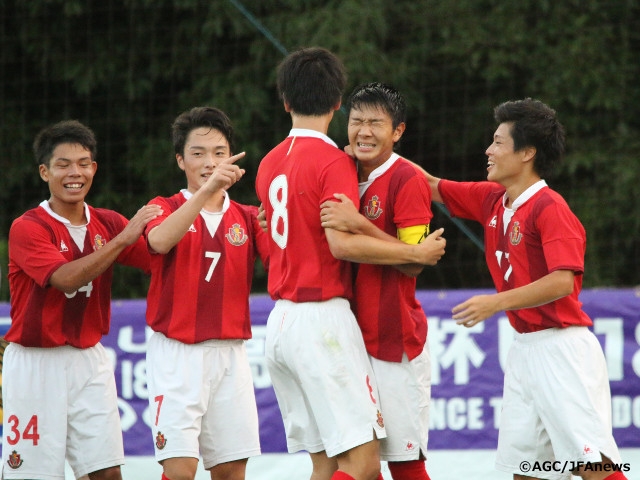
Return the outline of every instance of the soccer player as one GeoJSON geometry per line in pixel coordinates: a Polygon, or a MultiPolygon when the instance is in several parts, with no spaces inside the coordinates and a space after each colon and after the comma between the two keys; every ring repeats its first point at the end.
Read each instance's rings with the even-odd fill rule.
{"type": "MultiPolygon", "coordinates": [[[[394,480],[429,480],[425,465],[429,427],[430,377],[431,366],[427,339],[427,317],[415,296],[416,276],[422,271],[423,265],[394,266],[363,264],[357,268],[353,306],[377,381],[381,407],[384,414],[387,437],[380,441],[380,457],[387,462],[394,480]]],[[[340,195],[343,203],[328,201],[322,204],[322,227],[372,235],[383,232],[406,243],[416,244],[422,241],[428,233],[432,216],[430,187],[421,171],[394,151],[406,128],[406,107],[404,99],[394,87],[380,83],[370,83],[355,88],[347,102],[349,147],[357,160],[360,202],[360,215],[348,199],[340,195]]]]}
{"type": "Polygon", "coordinates": [[[112,362],[99,340],[109,331],[112,272],[112,264],[116,262],[149,271],[149,255],[141,234],[146,223],[161,213],[158,206],[143,206],[129,222],[115,211],[91,207],[85,203],[97,169],[95,135],[89,128],[76,121],[63,121],[45,128],[37,135],[33,145],[40,176],[49,186],[50,198],[13,221],[9,235],[9,279],[12,323],[5,337],[10,342],[5,351],[3,369],[3,479],[46,478],[64,478],[66,457],[77,478],[88,474],[92,480],[121,480],[120,465],[124,463],[123,443],[112,362]]]}
{"type": "Polygon", "coordinates": [[[593,323],[582,309],[578,298],[582,285],[586,239],[585,230],[562,197],[548,186],[544,179],[560,161],[564,152],[565,132],[553,109],[539,101],[528,98],[523,100],[506,102],[496,107],[494,113],[498,125],[487,151],[487,182],[453,182],[428,175],[434,200],[445,203],[452,215],[478,221],[483,225],[485,233],[485,258],[498,293],[472,297],[453,308],[453,317],[461,325],[471,327],[504,310],[516,332],[506,366],[496,468],[512,473],[515,480],[535,478],[566,478],[555,472],[522,472],[519,467],[522,462],[551,461],[600,464],[576,469],[573,474],[589,480],[617,480],[626,478],[621,472],[611,473],[612,463],[620,463],[620,456],[612,432],[610,391],[604,355],[595,335],[587,328],[593,323]]]}
{"type": "Polygon", "coordinates": [[[172,124],[173,143],[178,167],[185,172],[187,187],[169,198],[156,197],[150,203],[160,205],[164,213],[148,224],[145,233],[152,256],[152,274],[147,303],[147,322],[154,331],[149,341],[147,353],[148,390],[156,458],[163,466],[163,480],[190,480],[195,477],[199,456],[203,457],[204,468],[210,471],[211,479],[244,480],[248,458],[260,454],[257,408],[245,341],[251,337],[249,298],[256,257],[260,256],[266,265],[268,256],[268,240],[257,221],[257,207],[245,206],[231,200],[226,190],[243,177],[244,171],[233,163],[245,154],[233,155],[233,128],[225,113],[213,107],[196,107],[179,115],[172,124]]]}
{"type": "Polygon", "coordinates": [[[265,156],[259,167],[256,183],[257,194],[264,206],[270,239],[269,293],[277,302],[267,321],[266,352],[267,364],[284,422],[289,452],[308,450],[312,459],[314,480],[343,479],[372,480],[381,476],[377,441],[386,435],[375,381],[360,332],[349,304],[352,293],[350,261],[386,264],[420,263],[435,264],[444,253],[445,242],[439,230],[430,235],[421,245],[409,245],[323,228],[320,222],[320,205],[338,192],[344,192],[354,203],[358,202],[356,169],[353,160],[336,146],[326,134],[334,112],[339,109],[346,79],[342,62],[325,48],[302,48],[287,56],[278,67],[277,86],[286,111],[290,113],[293,127],[288,137],[265,156]]]}

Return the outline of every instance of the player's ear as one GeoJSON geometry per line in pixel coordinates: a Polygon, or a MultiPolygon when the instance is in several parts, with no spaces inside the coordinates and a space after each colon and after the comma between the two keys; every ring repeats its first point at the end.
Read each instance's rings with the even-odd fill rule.
{"type": "Polygon", "coordinates": [[[184,171],[185,169],[184,162],[184,158],[181,154],[177,153],[176,156],[176,160],[178,165],[180,169],[184,171]]]}
{"type": "Polygon", "coordinates": [[[39,172],[40,176],[44,182],[48,182],[48,178],[49,170],[47,166],[44,163],[39,165],[39,172]]]}
{"type": "Polygon", "coordinates": [[[406,124],[404,122],[400,122],[395,128],[393,134],[393,142],[395,143],[399,141],[404,132],[406,128],[406,124]]]}
{"type": "Polygon", "coordinates": [[[528,147],[523,148],[523,162],[532,162],[535,158],[537,152],[536,148],[532,146],[528,146],[528,147]]]}

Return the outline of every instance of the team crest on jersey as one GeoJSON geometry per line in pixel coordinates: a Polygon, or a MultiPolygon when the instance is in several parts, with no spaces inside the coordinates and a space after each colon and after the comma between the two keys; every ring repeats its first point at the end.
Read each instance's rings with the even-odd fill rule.
{"type": "Polygon", "coordinates": [[[520,227],[520,224],[517,220],[513,225],[511,229],[511,231],[509,235],[510,241],[512,245],[518,245],[522,239],[522,235],[520,227]]]}
{"type": "Polygon", "coordinates": [[[101,235],[97,234],[96,235],[94,238],[94,250],[97,250],[103,247],[106,243],[106,242],[101,235]]]}
{"type": "Polygon", "coordinates": [[[229,229],[226,235],[227,240],[234,246],[240,246],[244,244],[248,239],[248,237],[245,232],[243,228],[238,223],[234,223],[229,229]]]}
{"type": "Polygon", "coordinates": [[[384,428],[384,420],[381,412],[379,411],[381,410],[377,410],[377,415],[376,413],[377,419],[377,424],[382,428],[384,428]]]}
{"type": "Polygon", "coordinates": [[[381,207],[381,202],[378,196],[374,195],[368,202],[367,206],[365,208],[365,216],[371,220],[374,220],[380,217],[384,210],[381,207]]]}
{"type": "Polygon", "coordinates": [[[166,446],[167,440],[164,434],[163,434],[159,431],[157,435],[156,436],[155,442],[156,446],[159,450],[161,450],[166,446]]]}
{"type": "Polygon", "coordinates": [[[20,468],[23,463],[23,461],[20,454],[18,454],[16,450],[13,450],[9,456],[7,463],[11,469],[16,469],[20,468]]]}
{"type": "Polygon", "coordinates": [[[61,240],[60,247],[60,252],[67,252],[69,251],[68,248],[63,240],[61,240]]]}

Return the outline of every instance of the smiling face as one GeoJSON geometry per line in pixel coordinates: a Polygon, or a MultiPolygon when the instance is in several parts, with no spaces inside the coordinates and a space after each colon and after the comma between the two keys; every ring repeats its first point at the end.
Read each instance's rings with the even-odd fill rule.
{"type": "Polygon", "coordinates": [[[492,143],[485,152],[488,158],[487,171],[487,180],[496,182],[508,188],[519,180],[526,164],[531,158],[531,148],[524,148],[518,151],[514,151],[514,142],[511,133],[511,123],[501,123],[496,130],[492,143]]]}
{"type": "Polygon", "coordinates": [[[180,168],[185,171],[187,182],[187,188],[191,193],[195,193],[206,181],[221,160],[231,156],[231,151],[229,143],[227,139],[221,132],[216,129],[205,127],[198,127],[190,132],[187,137],[184,148],[184,155],[176,154],[177,161],[180,168]]]}
{"type": "Polygon", "coordinates": [[[369,173],[389,159],[393,151],[394,144],[401,138],[405,128],[405,124],[401,123],[394,129],[391,116],[382,109],[375,106],[362,105],[358,108],[352,108],[349,113],[348,134],[350,146],[361,167],[369,173]]]}
{"type": "Polygon", "coordinates": [[[73,143],[62,143],[56,146],[48,163],[39,165],[40,177],[48,183],[51,196],[49,202],[53,211],[66,218],[73,220],[73,212],[84,212],[84,200],[90,189],[98,165],[93,161],[91,152],[79,144],[73,143]]]}

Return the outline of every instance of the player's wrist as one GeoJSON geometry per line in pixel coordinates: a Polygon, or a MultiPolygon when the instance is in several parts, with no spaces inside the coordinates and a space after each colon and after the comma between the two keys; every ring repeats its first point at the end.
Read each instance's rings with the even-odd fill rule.
{"type": "Polygon", "coordinates": [[[406,263],[425,265],[429,264],[430,260],[426,254],[426,250],[418,245],[407,244],[403,243],[404,248],[409,252],[411,257],[406,263]]]}

